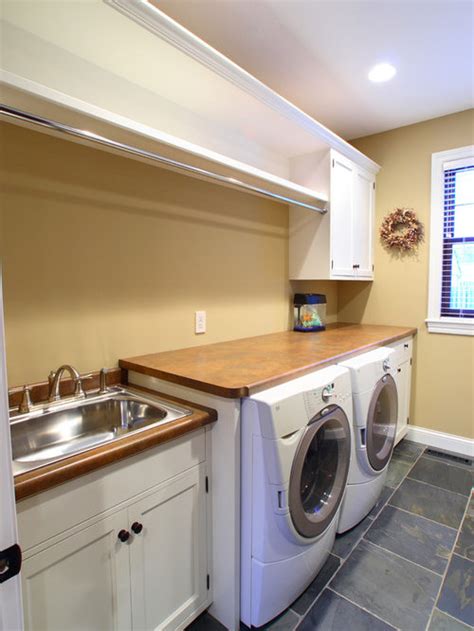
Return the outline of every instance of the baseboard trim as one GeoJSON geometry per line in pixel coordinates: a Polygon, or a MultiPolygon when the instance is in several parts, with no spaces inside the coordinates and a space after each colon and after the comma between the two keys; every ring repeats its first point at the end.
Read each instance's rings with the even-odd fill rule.
{"type": "Polygon", "coordinates": [[[474,458],[474,441],[468,438],[415,426],[408,426],[407,438],[411,441],[424,444],[450,453],[462,455],[470,458],[474,458]]]}

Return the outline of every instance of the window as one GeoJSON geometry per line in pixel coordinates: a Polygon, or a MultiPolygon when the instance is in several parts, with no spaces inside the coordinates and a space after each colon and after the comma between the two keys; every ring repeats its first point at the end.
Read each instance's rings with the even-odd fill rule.
{"type": "Polygon", "coordinates": [[[431,219],[429,308],[427,323],[429,332],[474,335],[474,146],[469,146],[458,149],[432,154],[432,196],[431,219]]]}

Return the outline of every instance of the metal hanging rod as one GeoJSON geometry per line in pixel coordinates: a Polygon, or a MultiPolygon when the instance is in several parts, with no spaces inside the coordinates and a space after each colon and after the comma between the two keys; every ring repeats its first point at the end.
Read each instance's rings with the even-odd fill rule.
{"type": "Polygon", "coordinates": [[[0,116],[29,123],[33,125],[55,131],[65,135],[74,137],[131,155],[150,160],[179,171],[201,178],[217,182],[276,200],[281,202],[298,206],[324,214],[328,211],[326,203],[322,201],[320,207],[282,195],[228,176],[223,175],[169,158],[165,156],[130,145],[122,143],[86,130],[79,129],[14,108],[0,104],[0,116]]]}

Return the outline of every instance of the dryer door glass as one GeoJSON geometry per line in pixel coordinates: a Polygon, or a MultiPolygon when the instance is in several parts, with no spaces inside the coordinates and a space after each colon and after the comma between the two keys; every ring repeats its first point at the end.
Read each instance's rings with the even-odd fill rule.
{"type": "Polygon", "coordinates": [[[308,426],[302,437],[295,455],[290,476],[289,497],[290,514],[295,528],[303,537],[312,538],[321,534],[331,523],[339,507],[346,486],[350,457],[350,429],[348,420],[342,409],[336,406],[330,406],[323,415],[316,416],[308,426]]]}
{"type": "Polygon", "coordinates": [[[379,471],[383,469],[389,461],[393,449],[396,433],[396,428],[398,409],[398,399],[396,385],[394,379],[389,375],[385,375],[377,384],[374,391],[369,408],[367,422],[367,432],[366,436],[367,446],[367,455],[370,465],[374,470],[379,471]]]}

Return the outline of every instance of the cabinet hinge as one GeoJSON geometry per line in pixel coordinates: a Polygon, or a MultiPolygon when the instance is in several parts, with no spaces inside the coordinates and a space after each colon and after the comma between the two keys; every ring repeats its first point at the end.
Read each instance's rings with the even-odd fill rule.
{"type": "Polygon", "coordinates": [[[412,358],[410,358],[410,365],[412,365],[412,358]]]}
{"type": "Polygon", "coordinates": [[[208,573],[206,579],[207,590],[211,589],[210,588],[210,576],[208,573]]]}
{"type": "Polygon", "coordinates": [[[207,494],[209,491],[209,479],[207,475],[205,478],[205,490],[207,494]]]}
{"type": "Polygon", "coordinates": [[[372,271],[374,271],[374,264],[372,264],[372,271]]]}
{"type": "Polygon", "coordinates": [[[333,169],[335,165],[335,161],[333,158],[332,160],[332,165],[333,169]]]}
{"type": "Polygon", "coordinates": [[[407,418],[407,422],[408,424],[410,420],[408,416],[407,418]]]}
{"type": "Polygon", "coordinates": [[[333,259],[332,261],[331,259],[331,269],[333,269],[334,263],[333,259]]]}
{"type": "Polygon", "coordinates": [[[373,184],[373,188],[375,191],[376,186],[375,181],[373,184]]]}

